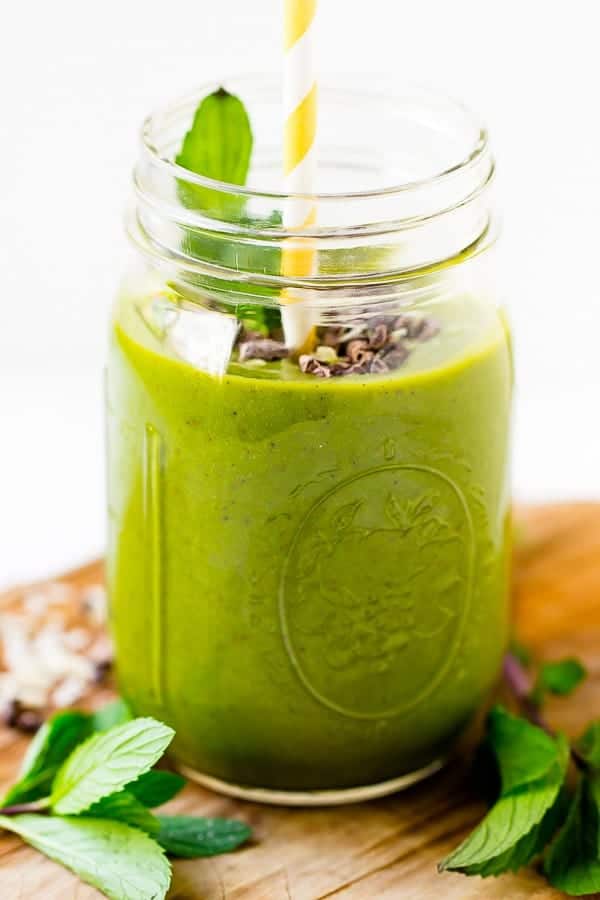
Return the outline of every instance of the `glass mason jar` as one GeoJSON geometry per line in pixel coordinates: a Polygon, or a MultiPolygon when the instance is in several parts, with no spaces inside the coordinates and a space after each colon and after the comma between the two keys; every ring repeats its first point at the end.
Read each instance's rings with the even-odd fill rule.
{"type": "Polygon", "coordinates": [[[383,794],[432,772],[448,757],[484,702],[497,676],[506,640],[509,519],[508,465],[512,370],[508,329],[496,298],[492,261],[497,234],[489,191],[495,170],[486,132],[463,106],[419,90],[396,94],[321,88],[320,96],[319,171],[315,197],[281,194],[279,84],[266,78],[243,78],[226,83],[246,104],[255,134],[249,186],[228,185],[195,175],[172,162],[200,99],[219,86],[214,84],[146,120],[135,179],[136,203],[127,228],[137,254],[114,309],[108,369],[109,518],[108,576],[120,690],[137,714],[152,714],[177,729],[172,758],[188,775],[230,794],[289,802],[339,802],[383,794]],[[316,203],[318,222],[296,231],[285,226],[287,207],[316,203]],[[308,250],[314,260],[310,275],[285,276],[284,253],[308,250]]]}

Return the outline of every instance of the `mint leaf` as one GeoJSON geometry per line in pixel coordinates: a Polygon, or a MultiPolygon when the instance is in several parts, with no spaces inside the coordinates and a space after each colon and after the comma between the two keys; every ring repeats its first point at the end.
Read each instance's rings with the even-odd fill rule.
{"type": "Polygon", "coordinates": [[[2,802],[2,806],[36,801],[48,796],[55,776],[59,768],[79,743],[85,740],[91,733],[91,717],[85,713],[73,711],[65,711],[52,716],[39,730],[31,742],[23,759],[18,781],[9,790],[2,802]]]}
{"type": "Polygon", "coordinates": [[[567,791],[563,788],[559,793],[557,799],[537,825],[514,845],[503,853],[491,859],[488,862],[465,868],[465,875],[478,875],[482,877],[496,876],[508,871],[516,871],[529,864],[543,852],[565,819],[569,805],[569,799],[567,791]]]}
{"type": "Polygon", "coordinates": [[[577,741],[574,746],[579,755],[594,769],[600,769],[600,721],[594,721],[588,727],[581,737],[577,741]]]}
{"type": "Polygon", "coordinates": [[[111,702],[96,710],[93,714],[93,730],[98,732],[107,731],[114,726],[124,724],[132,720],[133,717],[131,711],[126,703],[123,699],[119,698],[111,702]]]}
{"type": "MultiPolygon", "coordinates": [[[[244,185],[248,174],[253,142],[251,126],[245,107],[240,99],[222,88],[204,98],[197,108],[191,128],[186,134],[179,154],[175,158],[176,164],[196,174],[233,185],[244,185]]],[[[180,180],[178,190],[182,203],[189,208],[201,210],[210,215],[222,216],[238,212],[243,208],[244,200],[217,190],[209,189],[180,180]]]]}
{"type": "MultiPolygon", "coordinates": [[[[180,151],[175,158],[176,164],[194,173],[230,184],[245,185],[248,176],[253,143],[252,130],[247,112],[242,101],[222,88],[203,99],[196,110],[192,126],[185,136],[180,151]]],[[[240,241],[226,234],[187,228],[182,239],[183,253],[235,270],[280,275],[281,253],[279,246],[262,242],[260,247],[252,242],[240,241]]],[[[281,325],[280,311],[261,302],[266,295],[278,299],[279,289],[273,286],[253,284],[249,281],[229,280],[202,274],[196,284],[210,293],[214,303],[221,296],[229,312],[237,296],[240,300],[236,314],[246,328],[266,334],[281,325]],[[261,298],[256,304],[251,303],[255,294],[261,298]]],[[[245,229],[258,228],[266,229],[282,224],[281,210],[274,210],[264,220],[248,216],[245,198],[227,191],[202,187],[180,177],[177,190],[182,204],[187,208],[201,211],[208,216],[239,222],[245,229]]]]}
{"type": "Polygon", "coordinates": [[[500,798],[480,824],[464,842],[441,865],[442,870],[464,871],[468,874],[484,874],[487,864],[513,849],[543,818],[546,813],[555,803],[561,786],[560,776],[556,779],[541,779],[517,793],[500,798]]]}
{"type": "Polygon", "coordinates": [[[181,150],[175,160],[177,164],[195,173],[232,184],[244,185],[247,176],[253,141],[250,123],[245,107],[241,100],[221,87],[203,99],[197,108],[191,128],[185,136],[181,150]]]}
{"type": "Polygon", "coordinates": [[[600,812],[600,783],[597,776],[589,777],[583,776],[580,781],[565,824],[551,848],[545,862],[544,871],[551,884],[557,888],[572,896],[592,894],[600,891],[600,853],[599,834],[600,812]]]}
{"type": "Polygon", "coordinates": [[[142,775],[139,779],[128,786],[128,790],[143,806],[151,808],[157,807],[166,803],[179,793],[185,786],[187,782],[185,778],[178,774],[167,771],[152,770],[142,775]]]}
{"type": "Polygon", "coordinates": [[[500,771],[502,789],[501,794],[506,795],[516,788],[524,786],[547,774],[556,762],[557,752],[556,741],[542,730],[523,719],[510,713],[500,706],[496,706],[490,713],[488,718],[486,739],[496,757],[500,771]]]}
{"type": "Polygon", "coordinates": [[[251,837],[251,829],[244,822],[215,818],[190,817],[182,816],[159,816],[160,829],[156,838],[159,843],[169,854],[184,858],[191,858],[211,856],[228,852],[235,849],[251,837]]]}
{"type": "Polygon", "coordinates": [[[541,730],[498,707],[491,714],[488,739],[497,756],[502,786],[500,797],[482,821],[462,844],[440,864],[440,869],[459,871],[469,874],[498,874],[504,866],[513,867],[520,858],[535,855],[542,834],[555,825],[553,816],[542,825],[545,817],[558,801],[565,776],[569,757],[568,744],[562,735],[553,740],[541,730]],[[538,825],[540,829],[537,835],[530,834],[538,825]],[[528,835],[530,841],[517,847],[528,835]]]}
{"type": "Polygon", "coordinates": [[[60,769],[52,786],[51,803],[54,812],[63,815],[81,813],[101,799],[119,791],[151,768],[163,754],[173,737],[173,730],[151,718],[138,718],[103,733],[95,734],[76,749],[60,769]]]}
{"type": "Polygon", "coordinates": [[[93,805],[82,815],[100,819],[109,819],[123,822],[133,827],[137,827],[151,835],[156,834],[160,827],[157,819],[130,791],[124,790],[104,798],[93,805]]]}
{"type": "Polygon", "coordinates": [[[577,659],[566,659],[558,662],[543,663],[539,673],[535,691],[536,694],[548,692],[557,695],[568,695],[585,679],[587,671],[577,659]]]}
{"type": "Polygon", "coordinates": [[[75,873],[84,881],[100,890],[111,900],[163,900],[168,890],[171,876],[169,864],[159,846],[144,833],[118,822],[81,818],[61,818],[33,815],[20,815],[13,817],[0,817],[0,826],[20,836],[29,844],[56,862],[60,863],[75,873]]]}

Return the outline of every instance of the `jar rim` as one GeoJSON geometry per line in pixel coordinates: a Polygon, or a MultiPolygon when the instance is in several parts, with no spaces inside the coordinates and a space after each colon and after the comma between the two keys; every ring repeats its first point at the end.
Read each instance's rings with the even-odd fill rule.
{"type": "Polygon", "coordinates": [[[308,287],[318,285],[376,283],[458,258],[469,248],[469,255],[479,254],[495,232],[488,192],[496,171],[487,131],[468,107],[428,88],[403,84],[402,91],[378,88],[376,77],[366,85],[363,77],[356,88],[350,76],[338,87],[335,78],[321,85],[317,180],[315,193],[286,193],[279,189],[283,167],[280,159],[282,135],[278,128],[282,87],[274,74],[238,76],[208,83],[188,96],[160,108],[145,119],[141,134],[142,152],[133,174],[136,202],[127,230],[135,243],[151,255],[189,271],[201,271],[216,279],[239,281],[251,279],[262,284],[308,287]],[[254,136],[249,186],[234,184],[193,173],[174,161],[200,101],[223,86],[247,102],[254,136]],[[308,248],[314,253],[316,271],[300,275],[282,271],[283,251],[308,248]],[[290,224],[289,210],[309,202],[317,213],[300,226],[290,224]],[[200,190],[200,204],[188,201],[200,190]],[[332,185],[350,189],[321,190],[332,185]]]}
{"type": "MultiPolygon", "coordinates": [[[[384,187],[357,190],[301,192],[269,190],[224,181],[197,174],[161,154],[156,134],[162,123],[175,115],[188,114],[195,109],[202,98],[225,85],[234,85],[237,91],[245,84],[260,88],[272,86],[272,77],[264,73],[247,74],[243,73],[204,83],[194,91],[154,110],[144,119],[140,132],[142,149],[153,165],[172,177],[202,188],[216,190],[225,195],[229,194],[245,198],[278,201],[310,201],[318,204],[330,201],[388,198],[417,191],[450,181],[458,175],[469,172],[490,154],[490,141],[488,129],[468,106],[448,95],[416,83],[406,84],[402,93],[387,89],[373,90],[340,88],[332,85],[329,79],[319,86],[319,92],[334,98],[353,97],[357,100],[385,101],[389,105],[411,95],[421,101],[444,105],[447,112],[452,112],[462,117],[463,123],[471,127],[474,137],[468,152],[431,175],[402,182],[396,182],[384,187]]],[[[494,164],[491,158],[490,163],[493,175],[494,164]]]]}

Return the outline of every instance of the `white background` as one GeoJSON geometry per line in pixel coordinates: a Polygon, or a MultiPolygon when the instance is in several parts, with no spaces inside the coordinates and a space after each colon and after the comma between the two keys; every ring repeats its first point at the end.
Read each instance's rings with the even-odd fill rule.
{"type": "MultiPolygon", "coordinates": [[[[43,574],[82,560],[103,549],[104,491],[101,380],[107,313],[125,254],[121,223],[140,120],[152,108],[222,74],[278,68],[280,56],[280,0],[142,0],[106,0],[99,2],[8,3],[0,36],[0,289],[0,583],[43,574]]],[[[506,284],[517,341],[518,390],[515,449],[515,493],[521,500],[600,496],[598,437],[600,370],[600,305],[596,279],[600,245],[600,73],[598,0],[451,0],[320,0],[319,47],[322,72],[388,72],[390,84],[420,81],[463,99],[488,121],[499,164],[506,284]]]]}

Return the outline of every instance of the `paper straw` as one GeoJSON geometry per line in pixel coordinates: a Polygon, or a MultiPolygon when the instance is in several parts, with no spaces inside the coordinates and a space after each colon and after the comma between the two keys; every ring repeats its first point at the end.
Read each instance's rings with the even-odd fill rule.
{"type": "MultiPolygon", "coordinates": [[[[314,190],[316,167],[315,141],[317,122],[317,87],[314,64],[314,35],[317,0],[284,0],[284,44],[285,48],[284,67],[284,185],[287,193],[310,195],[314,190]]],[[[298,352],[309,347],[311,340],[312,325],[309,312],[294,306],[303,296],[297,291],[288,288],[282,292],[282,317],[285,339],[288,346],[298,352]]],[[[309,276],[315,272],[316,252],[309,239],[289,239],[282,252],[282,274],[289,277],[309,276]]],[[[300,230],[316,222],[317,214],[316,203],[309,197],[305,199],[289,199],[284,206],[284,224],[287,229],[300,230]]]]}

